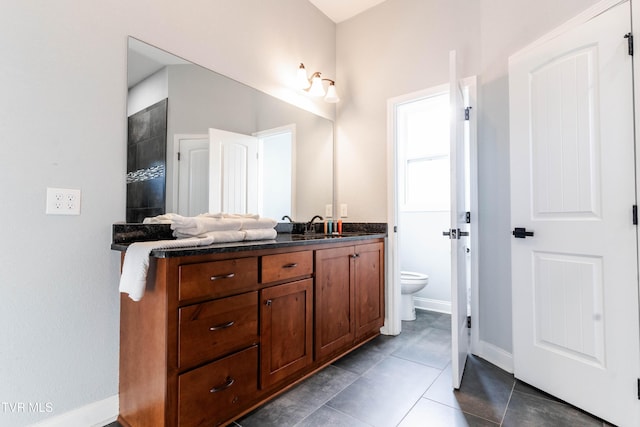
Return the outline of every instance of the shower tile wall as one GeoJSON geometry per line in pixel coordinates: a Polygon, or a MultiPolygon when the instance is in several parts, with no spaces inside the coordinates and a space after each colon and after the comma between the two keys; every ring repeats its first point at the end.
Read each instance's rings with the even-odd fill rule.
{"type": "Polygon", "coordinates": [[[130,116],[128,120],[127,185],[126,221],[130,223],[135,222],[141,222],[145,217],[159,215],[165,213],[166,187],[166,174],[167,114],[168,99],[165,99],[130,116]]]}

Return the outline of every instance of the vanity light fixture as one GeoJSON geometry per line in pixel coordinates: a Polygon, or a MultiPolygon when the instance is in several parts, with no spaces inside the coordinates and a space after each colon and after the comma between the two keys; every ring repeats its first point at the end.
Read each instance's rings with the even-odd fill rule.
{"type": "Polygon", "coordinates": [[[329,103],[336,103],[340,101],[335,88],[335,81],[330,79],[322,78],[320,72],[315,72],[308,78],[304,64],[300,62],[297,75],[297,79],[299,88],[306,91],[313,96],[324,96],[324,100],[329,103]],[[327,90],[325,91],[323,84],[325,81],[329,83],[327,90]]]}

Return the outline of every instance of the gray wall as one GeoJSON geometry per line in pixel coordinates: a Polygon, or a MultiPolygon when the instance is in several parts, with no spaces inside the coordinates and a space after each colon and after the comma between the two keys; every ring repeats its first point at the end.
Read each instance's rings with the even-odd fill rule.
{"type": "Polygon", "coordinates": [[[194,0],[187,4],[170,0],[117,0],[106,2],[29,0],[3,0],[0,16],[0,87],[0,130],[5,150],[0,159],[2,237],[0,279],[0,338],[0,402],[51,402],[52,412],[0,411],[0,426],[23,426],[118,394],[119,308],[119,254],[110,250],[111,224],[125,219],[127,35],[131,35],[272,94],[333,118],[335,107],[299,94],[293,87],[297,65],[302,61],[330,76],[335,75],[335,25],[308,2],[296,0],[194,0]],[[81,216],[44,216],[46,187],[81,188],[81,216]]]}
{"type": "Polygon", "coordinates": [[[593,4],[597,0],[482,0],[475,2],[460,0],[388,0],[374,8],[337,26],[337,79],[341,84],[343,100],[338,107],[337,173],[338,179],[338,203],[348,203],[351,220],[386,220],[386,184],[386,105],[387,99],[448,82],[448,51],[456,48],[462,61],[462,76],[477,74],[479,87],[478,123],[479,171],[480,283],[480,337],[485,349],[508,355],[511,351],[510,210],[509,192],[508,56],[593,4]]]}

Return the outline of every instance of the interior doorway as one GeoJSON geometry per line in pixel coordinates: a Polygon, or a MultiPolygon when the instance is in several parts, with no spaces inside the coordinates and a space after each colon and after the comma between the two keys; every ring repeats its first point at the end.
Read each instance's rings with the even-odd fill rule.
{"type": "MultiPolygon", "coordinates": [[[[401,332],[401,294],[400,271],[420,272],[429,275],[429,284],[414,295],[415,308],[447,313],[451,313],[450,248],[448,239],[441,234],[449,228],[450,195],[449,190],[449,118],[451,113],[449,99],[449,84],[444,84],[388,100],[388,171],[389,193],[388,212],[389,224],[388,255],[387,288],[388,316],[383,333],[395,335],[401,332]],[[412,138],[417,141],[414,145],[406,140],[412,138]]],[[[479,340],[478,327],[479,323],[477,297],[478,269],[477,254],[473,249],[478,247],[477,226],[477,161],[476,132],[476,78],[472,77],[461,80],[467,116],[464,127],[466,177],[467,181],[465,198],[471,232],[467,245],[468,254],[467,261],[467,311],[469,315],[473,314],[470,342],[471,352],[475,352],[479,340]]]]}

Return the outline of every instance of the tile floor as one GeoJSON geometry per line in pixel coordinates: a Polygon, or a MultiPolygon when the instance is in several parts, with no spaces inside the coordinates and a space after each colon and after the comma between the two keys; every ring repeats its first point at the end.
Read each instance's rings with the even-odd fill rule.
{"type": "MultiPolygon", "coordinates": [[[[453,391],[451,387],[450,352],[450,316],[438,313],[419,311],[417,321],[403,323],[403,333],[396,337],[381,336],[326,368],[289,391],[237,421],[234,427],[302,427],[319,426],[349,427],[486,426],[602,426],[608,424],[514,379],[512,375],[477,357],[469,357],[460,391],[453,391]]],[[[118,427],[117,422],[108,427],[118,427]]]]}

